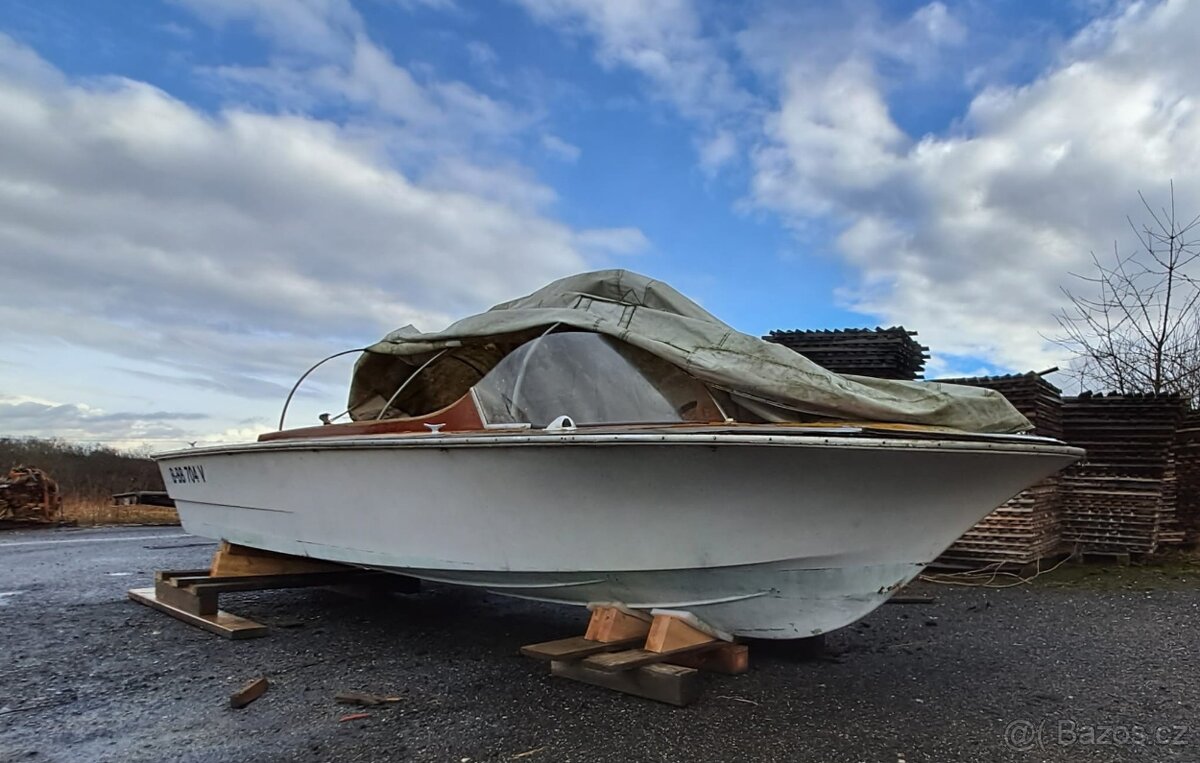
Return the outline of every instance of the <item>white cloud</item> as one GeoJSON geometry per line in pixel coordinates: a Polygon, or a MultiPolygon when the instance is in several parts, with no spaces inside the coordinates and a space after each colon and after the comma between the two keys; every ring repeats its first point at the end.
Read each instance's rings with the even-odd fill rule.
{"type": "Polygon", "coordinates": [[[287,50],[334,56],[343,52],[347,41],[363,31],[363,21],[348,0],[172,0],[176,3],[187,8],[208,23],[219,26],[234,22],[250,22],[257,32],[287,50]]]}
{"type": "Polygon", "coordinates": [[[775,80],[804,71],[816,78],[849,60],[880,60],[901,69],[905,79],[919,79],[939,75],[944,67],[943,57],[947,51],[963,46],[970,34],[964,23],[941,2],[932,2],[916,10],[912,15],[897,22],[886,19],[881,9],[887,7],[865,0],[843,0],[832,3],[766,5],[760,16],[752,19],[736,35],[738,51],[753,69],[775,80]]]}
{"type": "Polygon", "coordinates": [[[498,57],[494,49],[485,42],[477,40],[473,40],[467,43],[466,48],[469,57],[473,63],[479,66],[490,66],[498,62],[498,57]]]}
{"type": "Polygon", "coordinates": [[[275,429],[274,425],[262,418],[248,419],[223,429],[213,429],[213,417],[204,413],[181,411],[119,411],[111,412],[82,403],[64,403],[0,394],[0,429],[6,437],[31,437],[61,439],[70,442],[100,444],[119,449],[156,452],[194,446],[214,445],[253,441],[261,434],[275,429]]]}
{"type": "Polygon", "coordinates": [[[58,438],[78,442],[93,442],[111,444],[117,447],[138,447],[149,444],[181,444],[192,432],[181,426],[180,422],[200,422],[209,418],[206,414],[190,412],[156,411],[126,412],[109,412],[83,404],[50,402],[27,397],[0,394],[0,431],[11,437],[33,436],[58,438]]]}
{"type": "Polygon", "coordinates": [[[444,81],[425,77],[420,79],[408,69],[397,64],[389,52],[362,35],[348,41],[342,55],[299,61],[289,58],[263,66],[219,66],[204,70],[233,102],[251,101],[286,112],[336,109],[345,112],[341,119],[347,129],[382,143],[395,160],[411,170],[423,170],[433,156],[483,154],[488,147],[511,151],[513,139],[541,119],[538,113],[526,113],[458,81],[444,81]]]}
{"type": "Polygon", "coordinates": [[[956,45],[963,43],[967,35],[967,31],[963,24],[951,15],[944,4],[940,2],[933,2],[915,11],[910,22],[922,32],[930,40],[937,43],[943,43],[956,45]]]}
{"type": "Polygon", "coordinates": [[[737,139],[730,130],[720,129],[714,134],[700,141],[698,148],[701,169],[709,176],[713,176],[737,157],[739,149],[737,139]]]}
{"type": "MultiPolygon", "coordinates": [[[[675,108],[681,115],[701,125],[702,137],[695,141],[701,169],[710,179],[741,158],[740,144],[754,139],[754,125],[761,117],[762,103],[740,80],[734,66],[725,54],[733,41],[722,41],[707,33],[705,17],[691,0],[517,0],[534,19],[573,37],[584,36],[594,40],[596,60],[607,69],[628,68],[645,77],[654,98],[675,108]]],[[[609,97],[610,107],[637,108],[627,97],[609,97]]]]}
{"type": "Polygon", "coordinates": [[[898,154],[908,146],[908,137],[892,123],[885,101],[876,86],[870,66],[862,60],[848,60],[834,69],[822,80],[814,80],[809,73],[793,72],[786,78],[779,111],[769,117],[764,125],[767,141],[757,152],[753,193],[760,201],[792,213],[818,215],[830,212],[838,201],[849,207],[857,194],[872,192],[892,175],[898,154]]]}
{"type": "Polygon", "coordinates": [[[581,154],[579,147],[551,134],[544,134],[541,139],[542,146],[547,152],[556,158],[569,163],[577,161],[581,154]]]}
{"type": "Polygon", "coordinates": [[[1159,199],[1169,178],[1176,178],[1181,209],[1200,210],[1200,189],[1186,178],[1199,157],[1200,51],[1192,32],[1200,27],[1200,5],[1183,0],[1093,5],[1078,12],[1100,14],[1071,40],[1058,42],[1034,20],[1015,38],[1001,39],[989,5],[929,3],[898,20],[888,7],[866,0],[837,3],[759,5],[735,34],[737,58],[687,0],[644,3],[591,0],[528,1],[523,4],[534,18],[595,39],[600,63],[642,73],[658,95],[696,123],[699,166],[710,177],[748,145],[752,164],[749,198],[738,206],[778,212],[805,245],[837,251],[858,276],[839,295],[846,305],[884,321],[917,327],[943,363],[958,366],[980,356],[1008,369],[1042,368],[1064,362],[1061,351],[1047,342],[1070,270],[1085,267],[1090,249],[1107,249],[1124,231],[1126,213],[1137,213],[1139,189],[1159,199]],[[909,136],[893,116],[892,97],[917,88],[975,88],[966,114],[937,134],[909,136]],[[1026,84],[999,84],[999,79],[1030,59],[1047,68],[1026,84]],[[765,87],[757,97],[745,96],[734,73],[748,65],[765,87]]]}
{"type": "MultiPolygon", "coordinates": [[[[539,106],[517,107],[458,80],[440,79],[427,64],[400,65],[390,50],[371,39],[367,25],[349,0],[252,0],[246,3],[229,1],[177,0],[209,23],[220,26],[235,24],[248,25],[270,42],[267,63],[206,66],[199,69],[212,86],[240,108],[248,104],[285,113],[337,113],[337,121],[348,131],[378,142],[404,171],[419,174],[444,157],[484,159],[484,164],[498,164],[494,156],[511,154],[523,135],[544,117],[539,106]]],[[[466,45],[465,54],[479,66],[489,66],[497,60],[494,50],[477,40],[466,45]]],[[[434,0],[399,3],[411,11],[423,6],[438,10],[455,10],[453,3],[434,0]]],[[[489,77],[494,86],[505,81],[497,75],[489,77]]]]}
{"type": "Polygon", "coordinates": [[[924,340],[941,353],[991,358],[1009,368],[1045,367],[1063,360],[1038,334],[1054,332],[1052,314],[1062,300],[1057,288],[1070,270],[1084,267],[1090,249],[1105,249],[1123,233],[1125,213],[1136,213],[1138,188],[1157,198],[1172,175],[1179,179],[1181,209],[1200,209],[1200,191],[1185,175],[1200,156],[1200,85],[1194,77],[1200,58],[1190,31],[1200,27],[1200,5],[1169,1],[1158,5],[1133,5],[1117,18],[1098,21],[1080,33],[1058,64],[1030,85],[988,88],[976,96],[958,133],[912,141],[894,125],[870,61],[849,59],[814,80],[812,69],[793,74],[767,127],[768,142],[755,155],[754,199],[802,226],[815,215],[830,214],[846,225],[837,245],[862,278],[845,296],[858,309],[919,329],[924,340]]]}
{"type": "Polygon", "coordinates": [[[169,35],[180,40],[191,40],[194,36],[194,31],[186,26],[173,22],[167,22],[157,26],[160,30],[169,35]]]}
{"type": "Polygon", "coordinates": [[[453,0],[390,0],[397,5],[407,10],[428,9],[442,11],[456,11],[460,10],[458,4],[453,0]]]}
{"type": "Polygon", "coordinates": [[[598,256],[611,255],[627,255],[636,254],[646,251],[651,244],[638,228],[616,228],[614,229],[596,229],[580,231],[574,237],[575,244],[583,250],[588,251],[598,256]]]}
{"type": "Polygon", "coordinates": [[[513,208],[532,212],[549,206],[558,199],[553,189],[537,181],[530,171],[511,162],[493,165],[484,165],[470,162],[458,157],[448,156],[438,160],[422,177],[423,186],[433,189],[465,193],[481,198],[495,200],[513,208]]]}
{"type": "Polygon", "coordinates": [[[639,0],[518,0],[534,19],[576,33],[587,34],[596,40],[598,60],[607,67],[626,66],[642,74],[653,84],[656,96],[676,106],[685,116],[712,121],[751,106],[752,98],[738,83],[732,69],[721,55],[718,44],[704,34],[702,19],[689,0],[656,0],[650,3],[639,0]]]}
{"type": "Polygon", "coordinates": [[[355,41],[353,58],[348,68],[344,70],[336,66],[324,67],[315,72],[315,86],[322,89],[326,98],[339,95],[361,106],[365,105],[384,114],[413,124],[430,126],[441,130],[452,129],[458,124],[469,125],[473,133],[507,134],[523,126],[523,118],[506,105],[460,82],[436,82],[423,86],[417,83],[409,71],[396,65],[389,52],[361,37],[355,41]]]}
{"type": "MultiPolygon", "coordinates": [[[[404,66],[371,39],[363,19],[348,0],[175,0],[212,26],[240,25],[266,40],[266,64],[195,70],[222,93],[227,106],[209,114],[144,83],[118,78],[69,79],[26,47],[0,35],[0,253],[6,269],[21,272],[23,288],[0,305],[0,340],[25,390],[48,381],[62,399],[85,399],[113,410],[176,408],[175,399],[197,400],[221,415],[208,422],[156,420],[154,430],[125,432],[132,438],[180,433],[205,442],[245,433],[237,421],[281,400],[300,369],[335,350],[366,344],[405,322],[436,329],[455,318],[647,244],[637,230],[573,230],[548,215],[557,195],[511,156],[540,144],[541,106],[520,108],[458,81],[442,79],[428,66],[404,66]],[[73,351],[103,364],[106,383],[130,381],[129,390],[67,383],[56,374],[73,351]]],[[[295,421],[339,406],[349,366],[337,361],[301,390],[295,421]]],[[[113,432],[83,426],[93,418],[80,415],[73,439],[111,439],[113,432]]],[[[481,64],[495,63],[495,53],[480,43],[466,52],[481,64]]],[[[416,1],[403,6],[457,11],[454,3],[416,1]]],[[[552,143],[540,146],[566,158],[573,146],[552,143]]],[[[42,416],[47,433],[68,431],[42,416]]]]}
{"type": "MultiPolygon", "coordinates": [[[[378,142],[347,127],[298,115],[269,115],[233,108],[208,116],[146,84],[120,79],[71,83],[18,44],[0,36],[0,252],[6,272],[21,274],[21,289],[8,289],[0,313],[0,335],[9,347],[57,341],[107,352],[127,362],[150,362],[176,383],[242,396],[280,396],[301,368],[331,351],[368,343],[386,331],[409,322],[430,328],[589,266],[594,248],[577,238],[601,234],[575,231],[538,212],[553,196],[534,181],[500,187],[523,170],[501,168],[485,182],[486,170],[462,161],[457,182],[423,183],[391,167],[378,142]]],[[[633,237],[623,229],[613,234],[623,242],[633,237]]]]}

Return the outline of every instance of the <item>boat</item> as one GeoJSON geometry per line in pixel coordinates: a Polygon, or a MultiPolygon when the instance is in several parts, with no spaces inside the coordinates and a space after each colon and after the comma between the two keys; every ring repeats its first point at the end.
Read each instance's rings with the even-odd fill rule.
{"type": "Polygon", "coordinates": [[[1051,439],[1020,434],[1029,424],[999,394],[975,388],[837,376],[785,348],[736,332],[666,285],[627,271],[599,271],[566,279],[430,335],[405,327],[364,351],[356,364],[347,413],[305,426],[265,433],[256,442],[173,451],[156,456],[186,532],[232,543],[540,601],[688,612],[718,632],[739,637],[789,639],[825,634],[861,619],[915,577],[956,539],[1006,499],[1082,457],[1083,451],[1051,439]]]}

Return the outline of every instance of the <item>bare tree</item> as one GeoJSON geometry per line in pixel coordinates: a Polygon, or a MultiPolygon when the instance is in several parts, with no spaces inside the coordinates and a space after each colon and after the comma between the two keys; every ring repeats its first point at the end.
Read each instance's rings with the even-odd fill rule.
{"type": "Polygon", "coordinates": [[[1111,260],[1105,261],[1092,252],[1093,271],[1091,275],[1071,274],[1084,284],[1080,294],[1063,287],[1070,304],[1055,316],[1063,334],[1053,340],[1076,356],[1070,369],[1082,388],[1123,393],[1176,393],[1200,403],[1200,261],[1200,215],[1184,222],[1177,216],[1172,182],[1169,206],[1155,211],[1139,191],[1139,197],[1149,218],[1140,227],[1126,218],[1138,241],[1138,249],[1123,256],[1115,244],[1111,260]]]}

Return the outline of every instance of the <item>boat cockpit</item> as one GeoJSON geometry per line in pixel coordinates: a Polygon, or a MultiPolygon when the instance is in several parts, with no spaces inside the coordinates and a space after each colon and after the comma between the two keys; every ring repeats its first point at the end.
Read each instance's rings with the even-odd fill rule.
{"type": "Polygon", "coordinates": [[[451,348],[437,353],[409,371],[385,399],[379,390],[341,415],[350,415],[352,420],[339,424],[326,415],[323,425],[293,429],[281,430],[259,436],[260,441],[355,434],[545,428],[566,420],[573,426],[632,424],[722,423],[730,420],[718,398],[722,394],[670,363],[646,351],[606,335],[581,331],[542,334],[503,355],[488,371],[481,368],[480,357],[496,356],[492,349],[451,348]],[[430,401],[444,400],[449,387],[459,385],[452,403],[427,411],[430,401]],[[473,374],[478,380],[467,385],[473,374]]]}

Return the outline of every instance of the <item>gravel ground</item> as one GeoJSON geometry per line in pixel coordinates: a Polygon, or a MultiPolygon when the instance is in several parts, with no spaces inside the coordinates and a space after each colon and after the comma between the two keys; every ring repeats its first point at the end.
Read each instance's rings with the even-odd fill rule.
{"type": "Polygon", "coordinates": [[[581,610],[530,603],[433,585],[418,594],[374,604],[319,590],[227,595],[222,607],[273,627],[267,638],[236,642],[221,639],[126,600],[127,588],[150,585],[154,570],[205,566],[215,547],[172,528],[10,531],[0,541],[0,760],[67,761],[467,761],[907,761],[1200,760],[1200,663],[1200,568],[1086,570],[1003,590],[925,585],[935,603],[885,606],[860,623],[830,636],[828,654],[816,659],[787,642],[751,644],[751,672],[738,677],[710,676],[701,700],[682,710],[549,677],[546,666],[517,656],[518,645],[578,634],[586,620],[581,610]],[[368,711],[366,720],[338,723],[352,709],[332,701],[340,689],[400,696],[401,702],[368,711]],[[263,698],[241,711],[228,708],[229,693],[260,673],[272,683],[263,698]]]}

